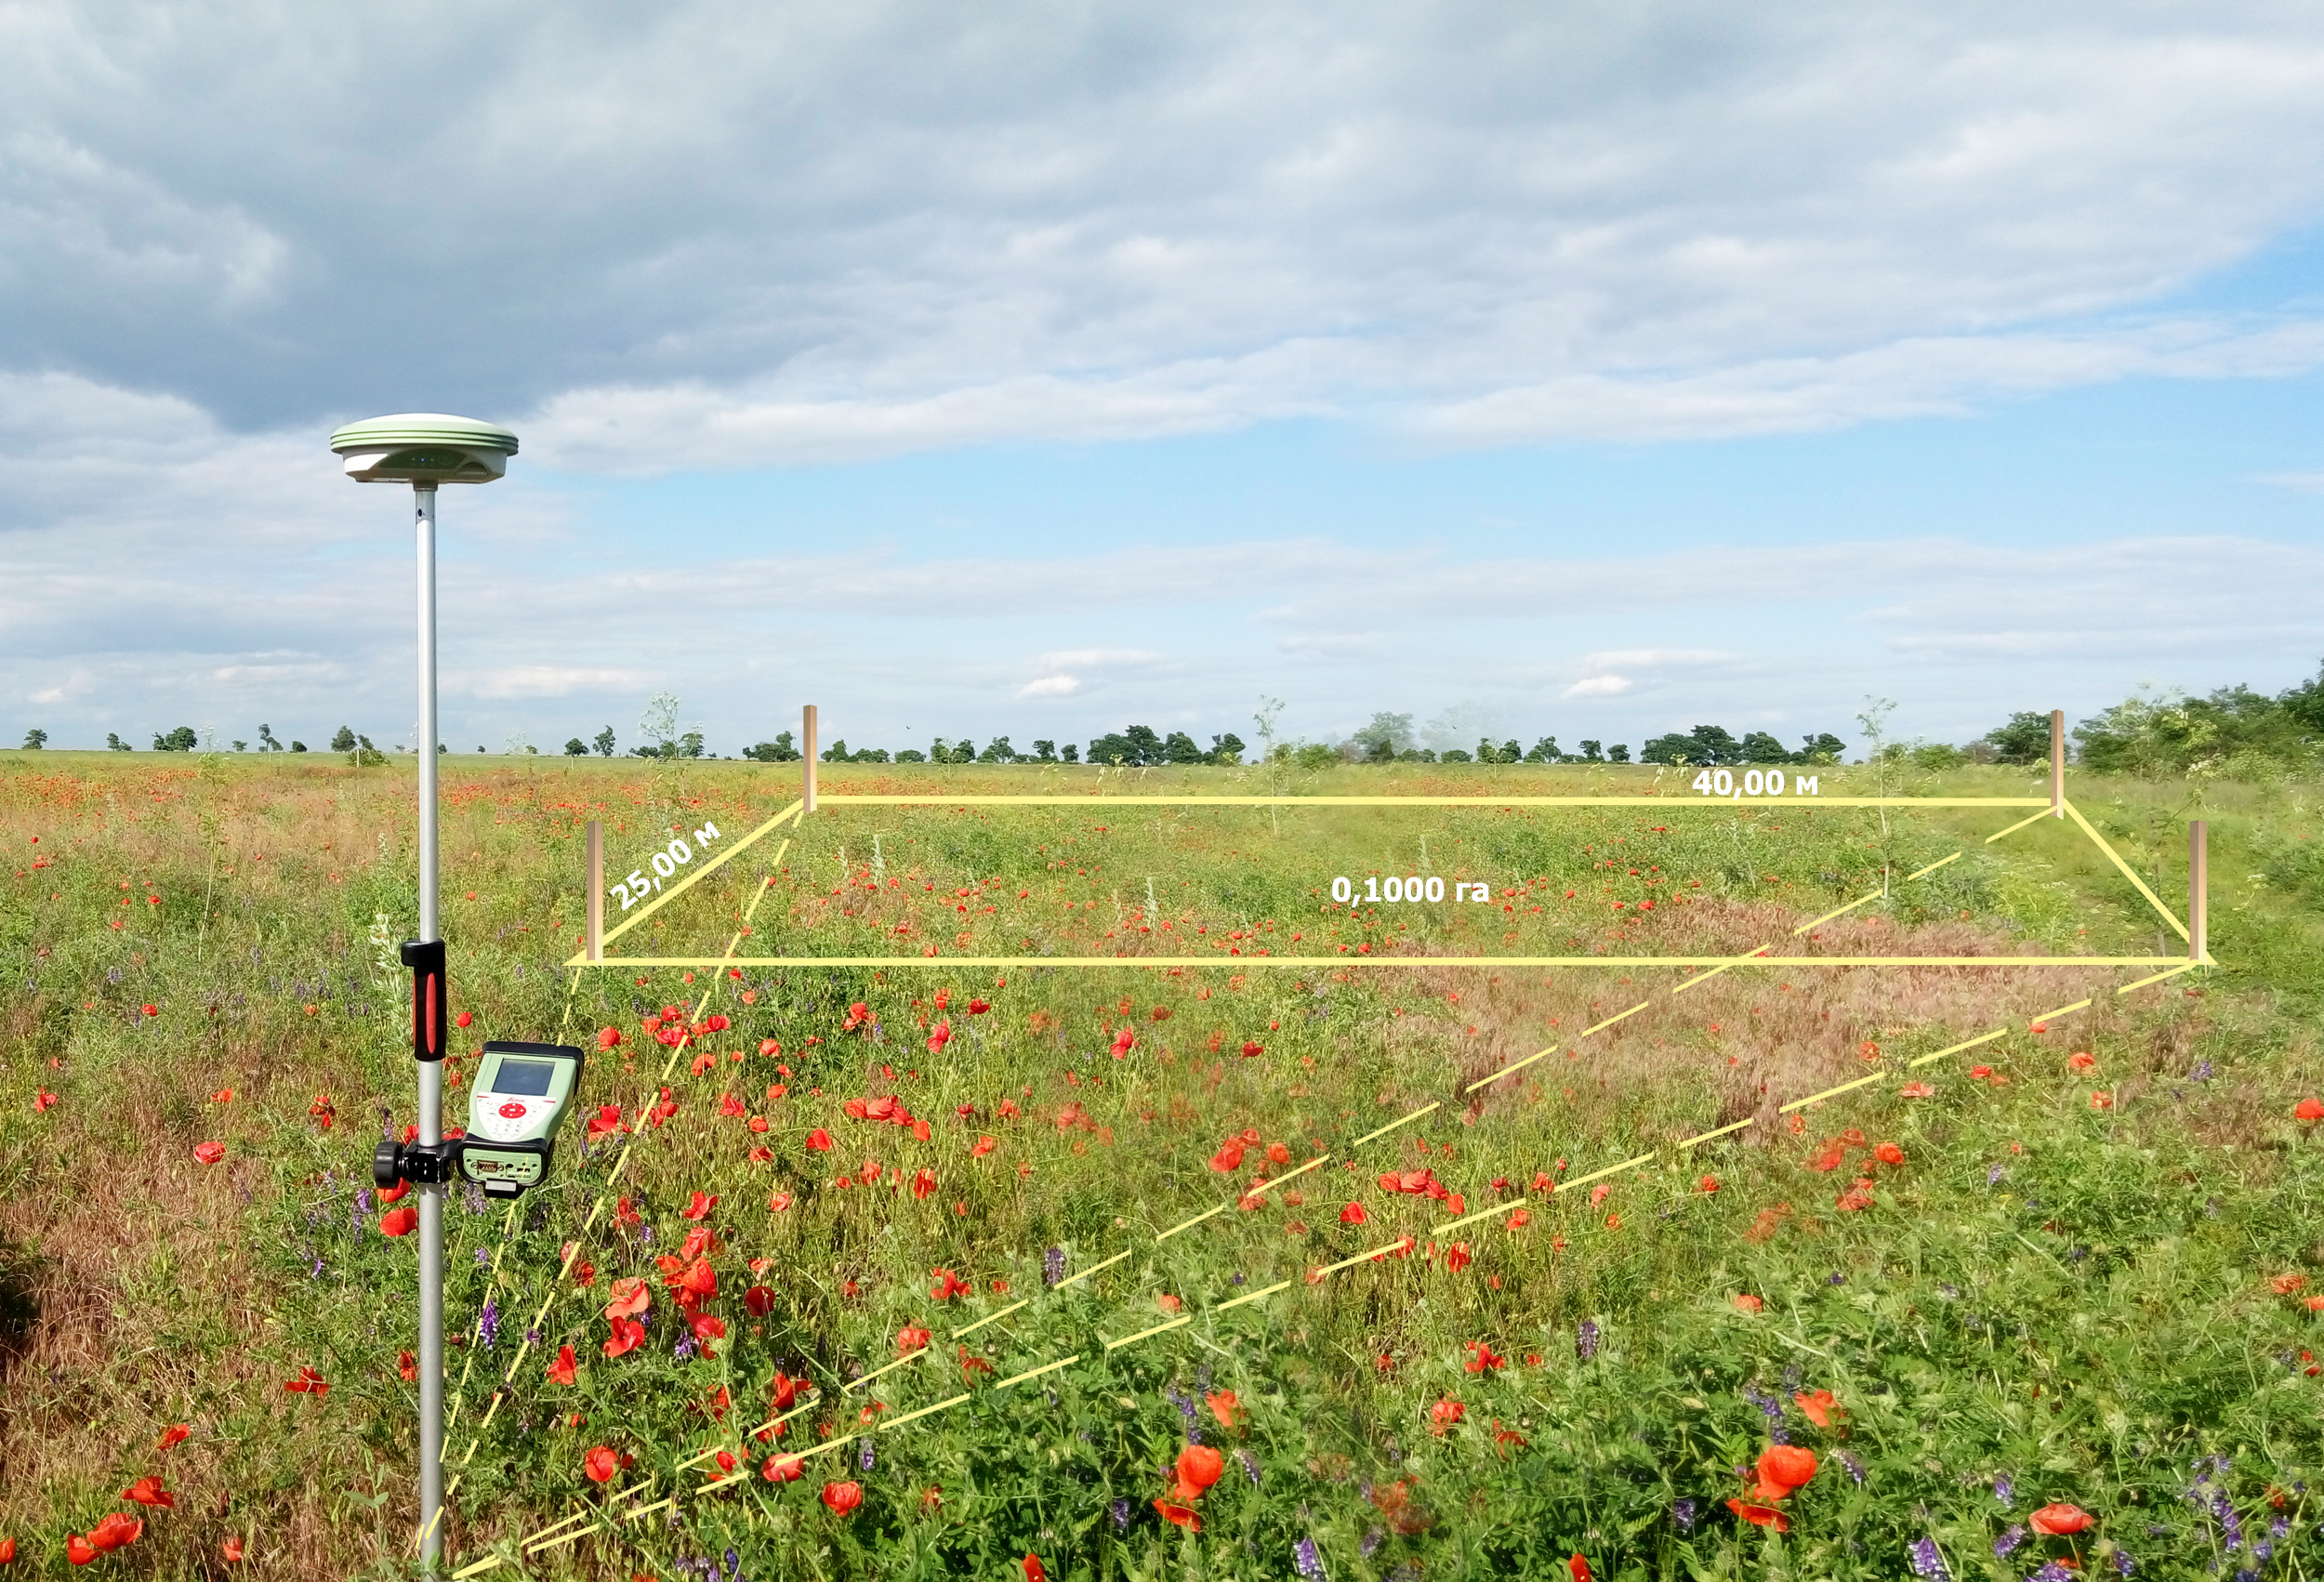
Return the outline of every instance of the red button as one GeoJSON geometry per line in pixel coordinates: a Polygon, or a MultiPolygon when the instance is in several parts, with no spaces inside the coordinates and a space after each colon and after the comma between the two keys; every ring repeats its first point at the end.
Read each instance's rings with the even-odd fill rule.
{"type": "Polygon", "coordinates": [[[498,1114],[505,1118],[521,1118],[527,1114],[526,1106],[521,1102],[511,1101],[499,1106],[498,1114]]]}

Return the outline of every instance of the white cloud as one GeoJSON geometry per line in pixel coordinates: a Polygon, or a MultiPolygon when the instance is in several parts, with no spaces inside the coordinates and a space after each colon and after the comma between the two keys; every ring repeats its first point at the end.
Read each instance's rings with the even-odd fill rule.
{"type": "Polygon", "coordinates": [[[1579,680],[1565,689],[1563,694],[1565,698],[1607,697],[1618,695],[1628,691],[1632,684],[1629,679],[1618,675],[1601,675],[1579,680]]]}
{"type": "Polygon", "coordinates": [[[1035,679],[1019,690],[1017,695],[1022,698],[1060,697],[1069,695],[1078,690],[1079,680],[1071,675],[1054,675],[1035,679]]]}
{"type": "Polygon", "coordinates": [[[2254,475],[2251,481],[2306,494],[2324,494],[2324,472],[2278,472],[2254,475]]]}

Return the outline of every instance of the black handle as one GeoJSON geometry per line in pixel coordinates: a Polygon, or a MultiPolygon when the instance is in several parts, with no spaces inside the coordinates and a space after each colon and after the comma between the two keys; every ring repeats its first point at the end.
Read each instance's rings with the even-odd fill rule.
{"type": "Polygon", "coordinates": [[[400,947],[401,959],[414,973],[413,1038],[415,1060],[425,1062],[440,1062],[444,1057],[449,1022],[445,943],[442,940],[427,942],[403,942],[400,947]]]}

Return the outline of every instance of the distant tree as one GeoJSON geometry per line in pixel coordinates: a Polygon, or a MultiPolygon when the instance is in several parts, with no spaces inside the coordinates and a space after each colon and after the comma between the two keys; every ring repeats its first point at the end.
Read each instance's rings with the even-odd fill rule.
{"type": "Polygon", "coordinates": [[[1480,739],[1477,757],[1479,762],[1506,763],[1523,762],[1524,755],[1516,740],[1510,740],[1496,747],[1488,740],[1480,739]]]}
{"type": "Polygon", "coordinates": [[[1242,740],[1232,732],[1212,736],[1211,761],[1221,766],[1235,766],[1239,764],[1246,746],[1242,740]]]}
{"type": "Polygon", "coordinates": [[[1631,759],[1631,752],[1627,744],[1617,743],[1611,745],[1607,750],[1607,759],[1613,763],[1629,763],[1631,759]]]}
{"type": "Polygon", "coordinates": [[[1839,762],[1846,749],[1846,742],[1829,732],[1823,732],[1803,738],[1803,747],[1792,761],[1809,764],[1834,764],[1839,762]]]}
{"type": "Polygon", "coordinates": [[[1579,744],[1581,750],[1581,762],[1599,762],[1604,760],[1604,751],[1602,742],[1584,738],[1579,744]]]}
{"type": "Polygon", "coordinates": [[[232,750],[238,753],[246,750],[248,745],[246,741],[236,740],[231,743],[232,750]]]}
{"type": "Polygon", "coordinates": [[[853,761],[844,738],[837,738],[818,755],[821,761],[844,763],[853,761]]]}
{"type": "Polygon", "coordinates": [[[1693,761],[1712,764],[1731,764],[1743,761],[1742,745],[1724,728],[1714,725],[1698,725],[1689,733],[1698,745],[1698,754],[1693,761]]]}
{"type": "Polygon", "coordinates": [[[1741,743],[1742,761],[1751,764],[1776,764],[1793,761],[1792,756],[1774,735],[1764,732],[1752,732],[1746,734],[1741,743]]]}
{"type": "Polygon", "coordinates": [[[1472,762],[1472,755],[1464,749],[1451,748],[1442,753],[1440,762],[1472,762]]]}
{"type": "Polygon", "coordinates": [[[794,744],[792,732],[786,730],[770,742],[761,742],[745,749],[742,755],[745,758],[769,763],[797,761],[803,756],[794,744]]]}
{"type": "Polygon", "coordinates": [[[131,745],[121,740],[117,733],[109,732],[107,735],[107,745],[109,750],[124,752],[133,751],[131,745]]]}
{"type": "Polygon", "coordinates": [[[1164,740],[1148,726],[1133,724],[1122,732],[1100,737],[1090,744],[1087,758],[1093,763],[1119,763],[1125,767],[1155,765],[1169,761],[1164,740]]]}
{"type": "Polygon", "coordinates": [[[885,763],[891,760],[887,749],[878,748],[863,748],[855,751],[852,761],[859,763],[885,763]]]}
{"type": "Polygon", "coordinates": [[[283,751],[283,744],[275,738],[267,723],[262,722],[257,729],[257,738],[262,751],[283,751]]]}
{"type": "Polygon", "coordinates": [[[1524,755],[1524,761],[1538,763],[1557,763],[1563,761],[1564,757],[1554,736],[1546,736],[1538,740],[1534,746],[1524,755]]]}
{"type": "Polygon", "coordinates": [[[1692,736],[1672,732],[1648,740],[1640,749],[1640,760],[1644,763],[1670,764],[1698,762],[1699,745],[1692,736]]]}
{"type": "Polygon", "coordinates": [[[1919,769],[1939,771],[1959,767],[1970,760],[1970,755],[1961,748],[1942,743],[1921,743],[1911,746],[1907,753],[1908,761],[1919,769]]]}
{"type": "Polygon", "coordinates": [[[607,726],[594,738],[592,744],[599,756],[610,758],[614,755],[616,745],[615,733],[611,727],[607,726]]]}
{"type": "Polygon", "coordinates": [[[1033,744],[1034,751],[1034,761],[1044,762],[1056,762],[1056,746],[1052,740],[1036,739],[1033,744]]]}
{"type": "Polygon", "coordinates": [[[27,731],[23,744],[24,748],[30,750],[42,750],[47,739],[47,732],[44,730],[35,728],[27,731]]]}
{"type": "Polygon", "coordinates": [[[375,767],[386,763],[386,756],[364,735],[358,734],[355,739],[353,750],[349,753],[349,761],[357,767],[375,767]]]}
{"type": "Polygon", "coordinates": [[[675,756],[690,758],[700,758],[705,757],[705,733],[699,730],[692,730],[683,732],[679,739],[675,756]]]}
{"type": "Polygon", "coordinates": [[[1995,747],[1999,763],[2014,765],[2030,765],[2047,761],[2050,750],[2050,718],[2044,711],[2014,711],[2004,724],[1987,732],[1982,740],[1995,747]]]}
{"type": "Polygon", "coordinates": [[[1166,761],[1174,765],[1189,765],[1202,763],[1206,756],[1191,735],[1183,732],[1172,732],[1164,739],[1163,751],[1166,761]]]}
{"type": "Polygon", "coordinates": [[[916,763],[928,761],[926,756],[917,749],[906,748],[897,751],[893,760],[898,763],[916,763]]]}
{"type": "Polygon", "coordinates": [[[295,739],[289,745],[289,751],[296,754],[302,754],[310,751],[302,741],[295,739]]]}
{"type": "MultiPolygon", "coordinates": [[[[350,727],[343,725],[333,737],[330,744],[331,750],[337,752],[347,752],[355,750],[357,746],[357,736],[350,727]]],[[[480,746],[478,750],[481,754],[484,749],[480,746]]]]}
{"type": "Polygon", "coordinates": [[[153,739],[153,750],[171,752],[191,752],[199,741],[192,728],[182,725],[165,733],[157,733],[153,739]]]}
{"type": "Polygon", "coordinates": [[[563,748],[564,755],[570,757],[587,757],[589,751],[588,745],[577,736],[568,740],[563,748]]]}
{"type": "Polygon", "coordinates": [[[2324,733],[2324,666],[2320,666],[2317,677],[2280,693],[2276,700],[2289,719],[2301,730],[2312,735],[2324,733]]]}
{"type": "Polygon", "coordinates": [[[927,758],[934,763],[968,764],[975,762],[977,750],[972,739],[965,738],[949,744],[945,738],[935,737],[927,758]]]}
{"type": "Polygon", "coordinates": [[[1007,764],[1015,761],[1018,757],[1006,735],[994,738],[977,758],[976,761],[987,763],[1007,764]]]}
{"type": "Polygon", "coordinates": [[[1350,742],[1357,750],[1356,757],[1367,761],[1393,761],[1414,745],[1415,738],[1412,715],[1380,711],[1375,713],[1369,723],[1354,732],[1350,742]]]}
{"type": "Polygon", "coordinates": [[[1072,764],[1079,762],[1079,750],[1077,745],[1066,742],[1062,747],[1060,753],[1061,759],[1063,763],[1072,764]]]}

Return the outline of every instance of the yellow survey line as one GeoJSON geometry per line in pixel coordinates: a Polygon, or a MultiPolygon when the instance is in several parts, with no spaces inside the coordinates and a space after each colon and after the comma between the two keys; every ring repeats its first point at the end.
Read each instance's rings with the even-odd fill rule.
{"type": "Polygon", "coordinates": [[[1991,844],[2050,815],[2053,810],[2045,805],[2042,811],[2014,824],[2000,831],[1985,838],[1985,844],[1991,844]]]}
{"type": "MultiPolygon", "coordinates": [[[[641,910],[601,936],[601,949],[637,926],[648,916],[729,862],[786,822],[799,816],[804,802],[796,800],[788,806],[679,882],[672,885],[641,910]]],[[[598,965],[585,961],[584,954],[575,956],[567,965],[578,966],[598,965]]]]}
{"type": "Polygon", "coordinates": [[[1174,956],[1119,955],[1075,956],[689,956],[616,957],[579,966],[655,969],[731,966],[821,969],[839,967],[954,971],[963,968],[1033,969],[1037,968],[1199,969],[1244,972],[1273,969],[1500,968],[1628,969],[1690,966],[1727,968],[1743,965],[1810,968],[1928,966],[1970,968],[2147,967],[2176,963],[2184,958],[2151,956],[1755,956],[1745,960],[1711,956],[1174,956]]]}
{"type": "Polygon", "coordinates": [[[2162,903],[2070,800],[2063,804],[2067,813],[2110,859],[2118,869],[2151,904],[2160,917],[2184,940],[2189,937],[2187,929],[2162,903]]]}
{"type": "Polygon", "coordinates": [[[1150,1337],[1192,1323],[1195,1315],[1189,1313],[1168,1321],[1134,1334],[1105,1342],[1105,1350],[1109,1352],[1114,1350],[1150,1337]]]}
{"type": "Polygon", "coordinates": [[[597,1530],[601,1523],[594,1523],[590,1526],[582,1528],[536,1543],[528,1544],[522,1552],[528,1557],[544,1549],[552,1549],[575,1540],[597,1530]]]}
{"type": "MultiPolygon", "coordinates": [[[[813,1392],[812,1385],[809,1399],[790,1411],[780,1415],[755,1428],[741,1437],[746,1441],[751,1440],[814,1408],[820,1403],[820,1394],[813,1392]]],[[[647,1486],[641,1483],[638,1487],[647,1486]]]]}
{"type": "Polygon", "coordinates": [[[2048,798],[1792,797],[1727,797],[1696,799],[1667,796],[1556,797],[1552,796],[1404,797],[1313,796],[1165,796],[1086,794],[951,796],[931,794],[873,795],[819,793],[817,805],[943,806],[1038,805],[1104,806],[1445,806],[1448,807],[1579,806],[1640,806],[1731,809],[1738,799],[1748,805],[1795,808],[1878,806],[2000,807],[2051,807],[2048,798]]]}
{"type": "Polygon", "coordinates": [[[1955,1054],[2007,1035],[2009,1029],[2002,1028],[1939,1050],[1917,1057],[1907,1062],[1908,1070],[1955,1054]]]}
{"type": "Polygon", "coordinates": [[[2029,1019],[2029,1027],[2044,1023],[2050,1021],[2088,1008],[2093,1002],[2092,998],[2085,998],[2029,1019]]]}
{"type": "Polygon", "coordinates": [[[1908,876],[1899,882],[1908,883],[1915,881],[1938,869],[1961,858],[1966,853],[1958,851],[1908,876]]]}
{"type": "Polygon", "coordinates": [[[1441,1107],[1441,1101],[1429,1103],[1357,1139],[1350,1147],[1354,1148],[1361,1147],[1391,1131],[1395,1129],[1441,1107]]]}
{"type": "Polygon", "coordinates": [[[1312,1279],[1319,1279],[1357,1263],[1380,1257],[1414,1245],[1414,1239],[1406,1235],[1391,1244],[1322,1267],[1314,1272],[1312,1279]]]}
{"type": "Polygon", "coordinates": [[[962,1328],[953,1331],[950,1338],[957,1340],[997,1320],[1028,1305],[1032,1299],[1027,1297],[962,1328]]]}
{"type": "Polygon", "coordinates": [[[1523,1205],[1496,1204],[1486,1208],[1470,1213],[1459,1219],[1431,1227],[1429,1233],[1432,1236],[1444,1234],[1472,1223],[1501,1214],[1511,1213],[1523,1205]]]}
{"type": "Polygon", "coordinates": [[[1280,1291],[1289,1288],[1295,1282],[1285,1280],[1274,1285],[1244,1295],[1217,1305],[1209,1311],[1215,1312],[1222,1312],[1248,1303],[1254,1302],[1280,1291]]]}
{"type": "Polygon", "coordinates": [[[1755,1125],[1755,1117],[1748,1117],[1743,1120],[1702,1133],[1674,1144],[1675,1149],[1684,1150],[1711,1140],[1755,1125]]]}
{"type": "Polygon", "coordinates": [[[1577,1178],[1572,1180],[1553,1183],[1552,1194],[1568,1191],[1604,1177],[1634,1167],[1651,1161],[1655,1155],[1651,1151],[1648,1154],[1641,1155],[1577,1178]]]}
{"type": "Polygon", "coordinates": [[[453,1574],[456,1580],[473,1576],[495,1568],[504,1563],[498,1556],[489,1556],[482,1561],[471,1564],[453,1574]]]}
{"type": "Polygon", "coordinates": [[[1746,964],[1773,947],[1769,945],[1762,947],[1743,956],[1728,960],[1695,977],[1685,980],[1672,989],[1672,995],[1683,993],[1691,988],[1736,967],[1746,964]]]}
{"type": "Polygon", "coordinates": [[[1080,1354],[1076,1353],[1027,1371],[1000,1381],[993,1386],[994,1390],[1004,1389],[1045,1375],[1062,1368],[1080,1360],[1080,1354]]]}
{"type": "Polygon", "coordinates": [[[1808,1107],[1837,1095],[1886,1078],[1893,1074],[1886,1072],[1878,1072],[1827,1089],[1779,1107],[1778,1114],[1785,1114],[1808,1107]]]}
{"type": "MultiPolygon", "coordinates": [[[[1223,1203],[1183,1220],[1169,1229],[1157,1233],[1155,1241],[1169,1239],[1182,1232],[1226,1211],[1232,1205],[1223,1203]]],[[[1127,1257],[1127,1252],[1116,1257],[1127,1257]]]]}
{"type": "MultiPolygon", "coordinates": [[[[588,1519],[591,1512],[585,1509],[542,1529],[537,1530],[523,1542],[529,1544],[574,1523],[588,1519]]],[[[640,1483],[640,1487],[648,1486],[640,1483]]]]}
{"type": "Polygon", "coordinates": [[[876,1425],[875,1431],[885,1431],[957,1404],[971,1399],[970,1392],[962,1392],[937,1404],[920,1408],[891,1419],[885,1419],[876,1425]]]}
{"type": "MultiPolygon", "coordinates": [[[[1559,1045],[1553,1044],[1533,1055],[1501,1069],[1491,1075],[1470,1084],[1463,1089],[1464,1093],[1472,1092],[1513,1074],[1556,1050],[1559,1045]]],[[[1651,1000],[1639,1003],[1574,1035],[1576,1042],[1588,1037],[1645,1009],[1651,1004],[1651,1000]]]]}
{"type": "Polygon", "coordinates": [[[1872,901],[1881,899],[1883,891],[1875,890],[1792,929],[1791,933],[1795,937],[1872,901]]]}
{"type": "Polygon", "coordinates": [[[2114,992],[2119,995],[2147,985],[2165,981],[2194,969],[2197,966],[2211,964],[2188,962],[2181,966],[2121,986],[2114,992]]]}
{"type": "Polygon", "coordinates": [[[1327,1162],[1333,1156],[1327,1154],[1315,1156],[1306,1163],[1277,1178],[1257,1183],[1244,1195],[1255,1198],[1327,1162]]]}
{"type": "Polygon", "coordinates": [[[925,1345],[916,1351],[842,1386],[842,1393],[865,1387],[879,1377],[918,1360],[934,1349],[925,1345]]]}
{"type": "Polygon", "coordinates": [[[1090,1278],[1103,1270],[1131,1256],[1128,1249],[1086,1270],[1059,1280],[1053,1289],[1062,1289],[1090,1278]]]}

